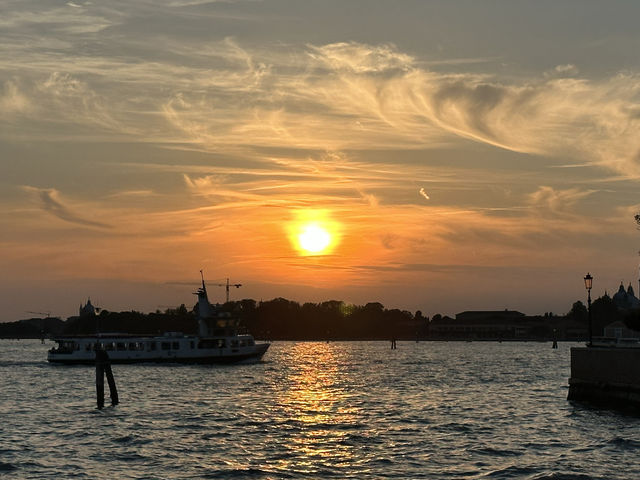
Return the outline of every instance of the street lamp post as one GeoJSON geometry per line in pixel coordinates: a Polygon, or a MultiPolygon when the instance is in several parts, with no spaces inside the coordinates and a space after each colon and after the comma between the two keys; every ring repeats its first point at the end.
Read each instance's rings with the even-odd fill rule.
{"type": "Polygon", "coordinates": [[[588,311],[589,333],[589,341],[588,346],[591,347],[592,345],[592,326],[591,303],[591,298],[590,293],[592,286],[593,277],[589,273],[584,277],[585,287],[588,293],[588,311]]]}

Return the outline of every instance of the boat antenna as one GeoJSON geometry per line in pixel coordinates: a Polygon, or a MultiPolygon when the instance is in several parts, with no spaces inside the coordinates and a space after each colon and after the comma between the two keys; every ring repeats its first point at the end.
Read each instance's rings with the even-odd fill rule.
{"type": "Polygon", "coordinates": [[[200,270],[202,282],[202,287],[206,294],[206,289],[204,280],[203,271],[202,269],[200,270]]]}

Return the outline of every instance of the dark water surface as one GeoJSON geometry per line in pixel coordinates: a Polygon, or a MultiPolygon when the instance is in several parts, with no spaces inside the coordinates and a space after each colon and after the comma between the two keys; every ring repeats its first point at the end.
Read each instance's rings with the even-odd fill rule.
{"type": "Polygon", "coordinates": [[[557,351],[548,343],[467,343],[399,342],[395,352],[384,342],[273,343],[261,364],[232,366],[125,365],[113,366],[122,404],[99,411],[95,408],[94,368],[83,366],[55,366],[45,363],[47,346],[37,341],[0,341],[0,477],[10,479],[167,479],[392,478],[465,479],[640,479],[640,418],[567,402],[570,345],[562,343],[557,351]]]}

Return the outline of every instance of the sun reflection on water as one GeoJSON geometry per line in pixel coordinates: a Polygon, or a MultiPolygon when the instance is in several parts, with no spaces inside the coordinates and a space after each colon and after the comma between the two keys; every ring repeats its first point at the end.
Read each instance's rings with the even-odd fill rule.
{"type": "Polygon", "coordinates": [[[283,378],[287,388],[282,388],[278,404],[282,415],[286,418],[290,433],[285,447],[289,455],[280,461],[279,469],[310,473],[319,473],[323,466],[354,465],[356,453],[348,438],[361,420],[361,412],[352,392],[353,384],[345,367],[347,363],[344,352],[337,344],[317,343],[300,343],[293,346],[289,352],[291,357],[287,363],[289,367],[283,378]]]}

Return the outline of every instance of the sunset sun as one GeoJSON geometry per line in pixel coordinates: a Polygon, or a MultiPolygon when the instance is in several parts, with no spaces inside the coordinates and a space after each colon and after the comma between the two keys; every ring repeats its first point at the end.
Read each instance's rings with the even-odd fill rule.
{"type": "Polygon", "coordinates": [[[297,239],[300,247],[304,251],[310,254],[321,254],[331,243],[331,235],[327,230],[318,224],[313,223],[302,226],[302,230],[297,239]]]}
{"type": "Polygon", "coordinates": [[[333,251],[340,243],[343,229],[340,223],[335,221],[332,217],[331,212],[323,209],[300,209],[292,212],[291,218],[285,225],[288,237],[292,246],[300,256],[325,256],[333,251]]]}

